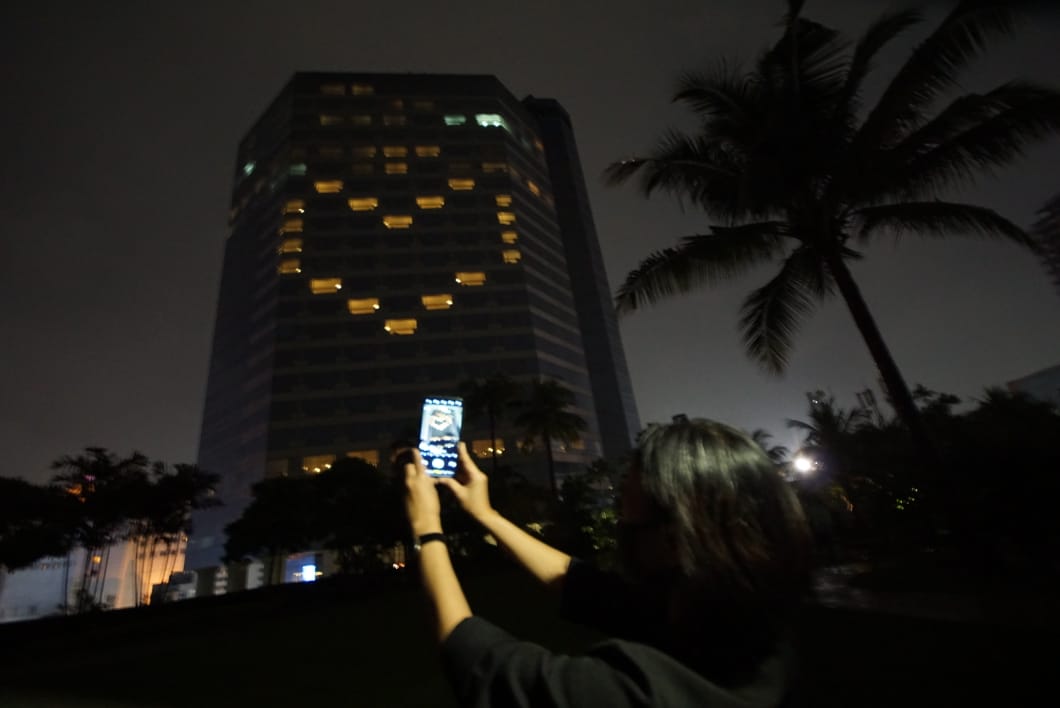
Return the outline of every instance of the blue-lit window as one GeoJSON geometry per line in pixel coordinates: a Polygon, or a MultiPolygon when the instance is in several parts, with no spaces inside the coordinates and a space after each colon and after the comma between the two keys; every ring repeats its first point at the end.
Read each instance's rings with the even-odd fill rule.
{"type": "Polygon", "coordinates": [[[288,171],[289,175],[296,176],[305,176],[307,173],[307,167],[305,163],[294,163],[289,166],[288,171]]]}
{"type": "Polygon", "coordinates": [[[466,124],[468,118],[464,115],[455,114],[453,115],[445,115],[444,118],[445,125],[450,126],[457,126],[466,124]]]}
{"type": "Polygon", "coordinates": [[[256,165],[255,161],[249,161],[243,165],[242,170],[244,176],[248,176],[252,174],[255,169],[256,165]]]}

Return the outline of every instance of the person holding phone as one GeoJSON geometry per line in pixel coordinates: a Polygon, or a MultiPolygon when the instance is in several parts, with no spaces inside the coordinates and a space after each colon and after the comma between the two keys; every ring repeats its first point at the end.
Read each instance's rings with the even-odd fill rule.
{"type": "Polygon", "coordinates": [[[406,510],[419,553],[421,577],[434,612],[444,665],[461,706],[728,706],[744,708],[775,706],[783,700],[786,687],[785,629],[809,582],[809,533],[799,503],[761,448],[742,432],[716,422],[677,416],[671,424],[650,426],[641,434],[621,491],[618,547],[622,560],[621,573],[605,573],[546,544],[499,514],[490,503],[487,478],[460,443],[458,472],[454,478],[431,478],[419,457],[405,466],[406,510]],[[440,504],[436,484],[450,489],[463,509],[475,519],[535,578],[561,593],[563,616],[614,636],[580,656],[561,655],[517,639],[482,618],[473,616],[450,561],[440,521],[440,504]]]}

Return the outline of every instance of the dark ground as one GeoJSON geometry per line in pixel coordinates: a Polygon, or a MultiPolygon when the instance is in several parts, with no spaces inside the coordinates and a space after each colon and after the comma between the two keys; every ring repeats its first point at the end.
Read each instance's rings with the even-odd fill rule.
{"type": "MultiPolygon", "coordinates": [[[[24,708],[126,708],[274,706],[454,706],[428,633],[427,614],[417,588],[396,581],[355,588],[341,582],[327,581],[311,585],[290,585],[163,606],[0,626],[0,706],[24,708]]],[[[1053,619],[1009,625],[912,619],[868,612],[808,607],[799,621],[797,636],[800,664],[795,706],[936,706],[1041,704],[1047,680],[1055,670],[1057,622],[1053,619]]],[[[555,618],[555,603],[521,574],[509,572],[467,577],[466,585],[473,609],[519,636],[559,650],[577,651],[599,637],[555,618]]]]}

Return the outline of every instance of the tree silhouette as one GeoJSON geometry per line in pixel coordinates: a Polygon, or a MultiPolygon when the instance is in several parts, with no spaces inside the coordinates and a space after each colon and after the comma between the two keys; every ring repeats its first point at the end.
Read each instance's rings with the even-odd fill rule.
{"type": "Polygon", "coordinates": [[[495,477],[498,470],[497,429],[506,413],[519,398],[521,388],[518,383],[500,372],[487,378],[469,380],[462,383],[460,389],[467,415],[472,418],[485,416],[489,427],[491,456],[491,474],[495,477]]]}
{"type": "Polygon", "coordinates": [[[572,444],[579,440],[587,425],[585,420],[569,410],[575,403],[574,394],[557,381],[548,379],[534,381],[528,386],[525,399],[519,403],[519,411],[514,420],[515,425],[523,430],[525,446],[532,449],[536,443],[540,442],[545,451],[551,492],[554,498],[558,496],[554,457],[552,447],[553,443],[572,444]]]}

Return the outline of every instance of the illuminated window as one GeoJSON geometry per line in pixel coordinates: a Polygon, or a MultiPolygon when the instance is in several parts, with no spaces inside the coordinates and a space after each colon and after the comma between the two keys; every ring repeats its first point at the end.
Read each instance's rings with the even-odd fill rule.
{"type": "Polygon", "coordinates": [[[343,124],[343,120],[342,116],[333,114],[321,114],[319,117],[320,126],[331,126],[343,124]]]}
{"type": "Polygon", "coordinates": [[[509,225],[515,223],[516,219],[513,212],[507,212],[503,211],[497,213],[497,218],[499,223],[505,225],[509,225]]]}
{"type": "Polygon", "coordinates": [[[394,174],[408,174],[408,165],[404,162],[387,162],[385,165],[385,173],[389,175],[394,174]]]}
{"type": "Polygon", "coordinates": [[[300,264],[300,260],[296,258],[292,259],[282,259],[278,267],[278,272],[281,274],[297,274],[301,272],[300,264]]]}
{"type": "Polygon", "coordinates": [[[332,146],[319,147],[318,154],[325,159],[341,159],[344,155],[342,147],[332,146]]]}
{"type": "Polygon", "coordinates": [[[486,274],[483,272],[457,272],[455,275],[455,282],[464,286],[482,286],[486,281],[486,274]]]}
{"type": "Polygon", "coordinates": [[[385,321],[384,330],[393,335],[410,335],[415,333],[417,326],[417,319],[389,319],[385,321]]]}
{"type": "Polygon", "coordinates": [[[445,201],[443,196],[425,196],[423,197],[417,197],[416,200],[417,206],[422,209],[436,209],[444,207],[445,201]]]}
{"type": "Polygon", "coordinates": [[[410,216],[402,216],[388,215],[383,217],[383,224],[389,229],[408,229],[412,224],[414,219],[410,216]]]}
{"type": "Polygon", "coordinates": [[[408,154],[408,148],[405,146],[383,146],[383,156],[390,158],[406,157],[408,154]]]}
{"type": "Polygon", "coordinates": [[[502,242],[506,244],[515,244],[518,239],[517,233],[514,231],[502,231],[501,236],[502,242]]]}
{"type": "Polygon", "coordinates": [[[292,233],[298,233],[303,231],[304,225],[302,218],[286,218],[279,230],[279,234],[292,233]]]}
{"type": "Polygon", "coordinates": [[[368,84],[358,83],[354,83],[350,85],[351,94],[355,96],[368,96],[374,94],[374,87],[368,84]]]}
{"type": "Polygon", "coordinates": [[[477,124],[482,127],[500,127],[509,130],[508,126],[502,116],[498,114],[476,114],[475,119],[477,124]]]}
{"type": "Polygon", "coordinates": [[[415,147],[415,153],[417,157],[425,158],[426,157],[439,157],[441,151],[439,146],[429,145],[420,145],[415,147]]]}
{"type": "Polygon", "coordinates": [[[377,153],[377,150],[375,146],[357,146],[352,149],[353,157],[370,159],[375,157],[377,153]]]}
{"type": "Polygon", "coordinates": [[[521,254],[519,250],[513,249],[510,249],[502,251],[503,263],[510,264],[518,263],[521,258],[521,254]]]}
{"type": "Polygon", "coordinates": [[[355,315],[371,314],[380,309],[380,302],[378,298],[362,298],[360,299],[349,299],[347,303],[350,314],[355,315]]]}
{"type": "Polygon", "coordinates": [[[448,180],[448,186],[455,191],[465,191],[474,189],[475,185],[475,181],[471,179],[452,178],[448,180]]]}
{"type": "Polygon", "coordinates": [[[314,182],[314,188],[319,193],[338,193],[342,191],[343,187],[343,182],[340,180],[328,180],[324,181],[318,181],[314,182]]]}
{"type": "Polygon", "coordinates": [[[379,462],[379,454],[378,450],[361,450],[357,451],[350,451],[346,453],[346,458],[360,459],[372,465],[378,466],[379,462]]]}
{"type": "Polygon", "coordinates": [[[299,213],[299,214],[304,213],[305,207],[305,201],[301,199],[291,199],[286,202],[283,211],[284,214],[299,213]]]}
{"type": "Polygon", "coordinates": [[[541,196],[541,190],[537,184],[531,180],[527,180],[527,186],[530,191],[536,196],[541,196]]]}
{"type": "Polygon", "coordinates": [[[404,101],[400,98],[389,100],[386,104],[387,108],[391,110],[398,111],[404,110],[404,101]]]}
{"type": "Polygon", "coordinates": [[[512,197],[509,195],[496,195],[495,199],[497,207],[510,207],[512,203],[512,197]]]}
{"type": "Polygon", "coordinates": [[[303,248],[303,240],[300,238],[288,238],[283,240],[279,249],[280,254],[300,253],[303,248]]]}
{"type": "Polygon", "coordinates": [[[402,126],[406,125],[406,116],[402,114],[387,114],[383,116],[383,122],[385,126],[402,126]]]}
{"type": "Polygon", "coordinates": [[[306,164],[302,163],[296,163],[290,165],[288,169],[288,174],[292,176],[305,176],[307,173],[307,168],[306,164]]]}
{"type": "Polygon", "coordinates": [[[327,294],[336,292],[342,288],[342,278],[317,278],[315,279],[310,279],[310,289],[313,294],[327,294]]]}
{"type": "Polygon", "coordinates": [[[427,100],[419,100],[412,103],[413,110],[421,112],[428,112],[434,110],[434,102],[427,100]]]}
{"type": "Polygon", "coordinates": [[[353,125],[361,127],[372,126],[372,116],[367,114],[356,114],[351,116],[350,121],[353,125]]]}
{"type": "Polygon", "coordinates": [[[483,172],[487,173],[508,172],[508,165],[503,162],[482,162],[482,168],[483,172]]]}
{"type": "Polygon", "coordinates": [[[302,470],[307,473],[320,473],[332,467],[336,459],[336,455],[317,455],[315,456],[309,456],[302,458],[302,470]]]}
{"type": "Polygon", "coordinates": [[[421,298],[422,303],[427,310],[441,310],[448,309],[453,305],[452,294],[432,294],[430,295],[423,295],[421,298]]]}
{"type": "Polygon", "coordinates": [[[378,207],[378,199],[374,197],[363,197],[361,198],[350,198],[348,201],[349,208],[353,211],[371,211],[378,207]]]}
{"type": "Polygon", "coordinates": [[[336,95],[341,96],[345,95],[345,85],[341,83],[331,83],[327,84],[320,85],[320,93],[327,95],[336,95]]]}
{"type": "Polygon", "coordinates": [[[544,146],[541,140],[536,137],[533,142],[535,149],[539,152],[544,152],[544,146]]]}
{"type": "Polygon", "coordinates": [[[450,126],[458,126],[466,124],[468,118],[464,115],[444,115],[444,121],[445,125],[450,126]]]}
{"type": "Polygon", "coordinates": [[[492,441],[488,439],[473,440],[471,445],[472,451],[475,455],[480,457],[491,456],[495,450],[497,455],[501,455],[505,452],[504,440],[499,438],[492,441]]]}
{"type": "Polygon", "coordinates": [[[252,174],[255,169],[256,163],[253,161],[249,161],[243,165],[242,171],[244,176],[248,176],[252,174]]]}

